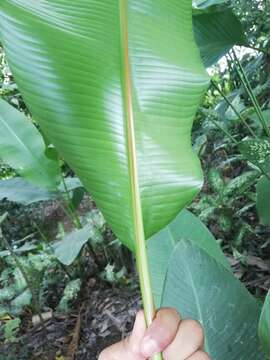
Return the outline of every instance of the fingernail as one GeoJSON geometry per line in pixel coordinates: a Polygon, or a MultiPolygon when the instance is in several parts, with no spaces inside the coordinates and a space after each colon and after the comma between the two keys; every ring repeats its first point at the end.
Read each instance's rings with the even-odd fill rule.
{"type": "Polygon", "coordinates": [[[150,357],[154,355],[159,352],[159,347],[157,342],[152,338],[148,336],[142,340],[141,347],[142,354],[147,357],[150,357]]]}

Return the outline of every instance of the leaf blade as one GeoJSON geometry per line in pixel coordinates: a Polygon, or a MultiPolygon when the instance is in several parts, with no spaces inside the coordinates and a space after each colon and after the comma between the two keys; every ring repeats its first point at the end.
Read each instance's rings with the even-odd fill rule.
{"type": "Polygon", "coordinates": [[[232,10],[227,7],[222,7],[214,6],[208,8],[208,4],[205,10],[198,10],[194,9],[193,21],[195,38],[200,50],[203,62],[206,68],[213,65],[235,45],[247,45],[247,41],[244,32],[243,28],[240,22],[234,14],[232,10]],[[223,27],[225,23],[227,27],[223,27]]]}
{"type": "Polygon", "coordinates": [[[191,241],[206,251],[226,268],[230,271],[230,266],[226,258],[216,240],[209,230],[207,228],[197,217],[187,210],[183,210],[169,225],[151,238],[148,242],[148,253],[149,261],[152,277],[153,290],[157,306],[161,306],[161,301],[162,293],[169,264],[170,258],[176,246],[182,239],[191,241]]]}
{"type": "MultiPolygon", "coordinates": [[[[66,0],[35,2],[23,0],[10,0],[0,4],[2,37],[10,64],[26,103],[44,131],[56,146],[59,152],[76,172],[93,197],[119,239],[134,250],[134,216],[131,211],[132,205],[128,156],[126,119],[124,111],[123,65],[121,51],[118,2],[77,1],[75,5],[66,0]]],[[[135,129],[140,191],[146,238],[167,224],[198,191],[201,185],[202,177],[199,161],[192,150],[190,135],[193,118],[208,79],[200,60],[199,54],[193,38],[191,5],[189,1],[171,1],[169,7],[162,1],[152,1],[136,2],[128,1],[129,44],[132,85],[132,102],[136,128],[135,129]]]]}
{"type": "Polygon", "coordinates": [[[270,346],[269,342],[270,332],[270,291],[269,291],[266,297],[261,314],[259,324],[259,335],[261,343],[264,349],[268,356],[270,356],[270,346]]]}
{"type": "Polygon", "coordinates": [[[190,242],[181,241],[177,246],[171,259],[164,291],[163,306],[171,306],[177,308],[184,318],[190,318],[198,320],[203,326],[205,331],[205,344],[206,350],[213,359],[225,360],[229,358],[231,360],[244,360],[248,358],[259,360],[266,359],[259,344],[257,333],[257,324],[259,319],[260,307],[258,303],[237,279],[227,270],[220,264],[216,262],[214,258],[209,256],[206,252],[190,242]],[[219,336],[215,336],[218,332],[219,336]]]}
{"type": "Polygon", "coordinates": [[[258,182],[256,187],[257,195],[257,199],[256,204],[257,210],[261,224],[268,226],[270,225],[270,205],[269,201],[270,195],[270,181],[266,176],[262,176],[260,180],[258,182]]]}
{"type": "Polygon", "coordinates": [[[36,185],[40,185],[52,190],[52,189],[56,189],[57,185],[60,181],[60,175],[57,163],[47,158],[45,154],[45,145],[40,133],[26,116],[1,99],[0,100],[0,131],[1,135],[0,140],[0,156],[2,160],[15,170],[22,176],[36,185]]]}
{"type": "Polygon", "coordinates": [[[68,266],[72,264],[82,249],[89,239],[94,233],[91,224],[87,224],[81,229],[77,229],[73,231],[69,234],[63,239],[53,245],[55,255],[58,260],[63,264],[68,266]]]}

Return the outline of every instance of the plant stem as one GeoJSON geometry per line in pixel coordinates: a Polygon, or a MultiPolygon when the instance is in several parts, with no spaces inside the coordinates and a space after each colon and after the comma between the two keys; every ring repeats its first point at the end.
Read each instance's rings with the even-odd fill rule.
{"type": "MultiPolygon", "coordinates": [[[[47,245],[52,252],[53,254],[54,252],[54,250],[50,243],[49,239],[46,236],[42,231],[36,222],[32,220],[33,224],[42,238],[43,240],[47,245]]],[[[70,280],[72,280],[72,276],[71,275],[64,264],[63,264],[58,260],[57,260],[59,265],[70,280]]]]}
{"type": "MultiPolygon", "coordinates": [[[[143,302],[146,325],[149,326],[152,322],[155,315],[155,309],[149,271],[145,237],[142,211],[138,175],[136,148],[135,129],[132,99],[132,89],[131,72],[129,58],[128,24],[127,7],[127,0],[120,0],[119,5],[121,45],[122,49],[122,85],[123,89],[126,118],[127,147],[128,153],[128,161],[130,180],[130,187],[132,200],[131,203],[134,222],[133,230],[135,242],[135,252],[143,302]]],[[[162,360],[162,354],[158,354],[152,358],[155,360],[162,360]]]]}
{"type": "MultiPolygon", "coordinates": [[[[265,120],[261,109],[257,99],[253,92],[252,88],[243,68],[240,61],[239,60],[233,48],[232,51],[234,59],[235,67],[235,68],[238,75],[246,91],[250,98],[257,113],[258,117],[267,136],[270,137],[270,130],[265,120]]],[[[231,56],[230,53],[229,56],[231,56]]]]}
{"type": "Polygon", "coordinates": [[[209,120],[218,128],[227,136],[232,140],[234,144],[238,145],[237,139],[236,141],[235,138],[226,130],[221,126],[219,125],[217,121],[216,121],[210,116],[209,115],[209,120]]]}
{"type": "Polygon", "coordinates": [[[66,184],[65,179],[62,172],[61,173],[62,181],[64,186],[65,192],[67,199],[67,206],[69,210],[76,228],[80,229],[82,226],[81,222],[76,212],[72,203],[72,199],[71,198],[66,184]]]}
{"type": "MultiPolygon", "coordinates": [[[[60,194],[60,195],[62,199],[63,203],[60,202],[60,204],[65,213],[70,219],[73,223],[76,228],[78,229],[82,229],[82,224],[76,212],[72,203],[72,199],[71,198],[66,184],[65,179],[62,172],[61,171],[61,175],[64,188],[67,200],[60,194]]],[[[86,245],[88,249],[89,253],[93,258],[99,268],[99,263],[95,252],[89,241],[88,241],[86,245]]]]}
{"type": "Polygon", "coordinates": [[[248,46],[244,46],[246,47],[257,51],[260,52],[264,53],[266,55],[270,55],[270,52],[265,49],[264,49],[260,47],[256,47],[251,45],[246,45],[248,46]]]}
{"type": "Polygon", "coordinates": [[[58,199],[59,203],[60,206],[66,215],[73,224],[76,229],[81,229],[82,227],[82,225],[79,218],[75,212],[70,207],[69,202],[65,199],[61,193],[59,193],[59,198],[61,199],[58,199]],[[75,215],[77,216],[74,216],[75,215]]]}
{"type": "Polygon", "coordinates": [[[226,57],[226,61],[229,69],[229,73],[231,81],[232,81],[235,88],[239,88],[238,87],[237,79],[233,76],[234,73],[232,65],[232,59],[228,54],[224,57],[226,57]]]}
{"type": "Polygon", "coordinates": [[[225,94],[221,91],[216,83],[212,80],[211,79],[211,83],[214,87],[224,99],[226,102],[232,109],[238,117],[243,123],[247,128],[252,136],[256,138],[258,137],[243,117],[238,111],[233,104],[225,94]]]}
{"type": "MultiPolygon", "coordinates": [[[[67,198],[67,202],[62,195],[63,203],[64,204],[60,203],[60,204],[63,210],[73,223],[77,229],[81,229],[83,227],[81,222],[72,203],[72,199],[71,198],[66,184],[65,179],[62,172],[61,173],[62,180],[64,187],[65,193],[67,198]]],[[[93,258],[97,266],[100,267],[100,265],[94,249],[88,240],[86,244],[89,253],[93,258]]]]}

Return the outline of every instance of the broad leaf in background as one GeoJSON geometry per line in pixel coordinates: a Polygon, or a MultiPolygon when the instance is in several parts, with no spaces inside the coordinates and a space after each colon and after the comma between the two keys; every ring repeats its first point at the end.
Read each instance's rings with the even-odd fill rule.
{"type": "Polygon", "coordinates": [[[21,320],[18,318],[13,319],[11,318],[7,320],[9,321],[5,321],[3,325],[3,329],[4,333],[5,343],[14,342],[18,341],[17,334],[20,328],[21,320]]]}
{"type": "Polygon", "coordinates": [[[207,178],[209,185],[213,191],[214,190],[218,194],[222,192],[225,186],[225,182],[223,177],[220,171],[215,168],[211,168],[208,172],[207,178]]]}
{"type": "MultiPolygon", "coordinates": [[[[270,109],[265,109],[267,110],[262,110],[262,113],[265,120],[268,125],[269,128],[270,126],[270,109]]],[[[252,120],[257,124],[261,124],[260,121],[260,120],[257,113],[255,111],[250,117],[251,121],[252,120]]],[[[267,84],[268,85],[267,90],[269,87],[269,85],[267,84]]]]}
{"type": "Polygon", "coordinates": [[[246,159],[252,163],[260,169],[267,173],[269,172],[270,174],[270,140],[266,138],[262,139],[260,139],[246,138],[240,142],[238,146],[240,151],[246,159]]]}
{"type": "MultiPolygon", "coordinates": [[[[228,104],[225,99],[220,98],[219,102],[215,105],[213,114],[218,115],[218,117],[222,122],[223,126],[228,126],[232,125],[230,121],[236,119],[236,114],[228,104]]],[[[240,101],[242,93],[242,90],[237,89],[232,91],[228,94],[226,94],[227,99],[235,106],[237,110],[241,112],[242,110],[241,114],[244,118],[245,112],[242,106],[243,102],[242,100],[240,101]]],[[[214,79],[215,83],[219,82],[219,78],[214,79]]]]}
{"type": "Polygon", "coordinates": [[[4,163],[8,164],[11,167],[23,177],[36,185],[42,186],[51,190],[55,190],[60,180],[59,166],[57,162],[53,161],[46,157],[45,152],[46,148],[43,139],[41,135],[34,125],[25,115],[14,108],[6,102],[0,99],[0,157],[4,163]]]}
{"type": "MultiPolygon", "coordinates": [[[[242,115],[242,113],[246,108],[246,107],[243,100],[241,99],[240,95],[238,95],[234,97],[231,102],[234,107],[238,112],[238,113],[242,115]]],[[[239,121],[239,117],[232,108],[229,105],[225,113],[225,116],[228,121],[239,121]]]]}
{"type": "MultiPolygon", "coordinates": [[[[43,187],[33,185],[24,179],[19,177],[9,179],[5,180],[0,180],[0,200],[7,199],[7,200],[25,205],[28,205],[39,201],[43,201],[55,199],[59,196],[59,193],[65,193],[65,188],[62,182],[54,191],[50,191],[43,187]]],[[[70,177],[65,179],[66,186],[68,191],[75,191],[78,189],[82,189],[82,185],[79,179],[75,177],[70,177]]]]}
{"type": "Polygon", "coordinates": [[[270,181],[266,176],[262,176],[260,180],[258,182],[256,187],[257,193],[257,201],[256,205],[259,218],[261,224],[263,225],[270,226],[270,181]]]}
{"type": "Polygon", "coordinates": [[[89,239],[94,242],[101,241],[101,235],[93,225],[92,223],[89,223],[81,229],[73,231],[69,234],[62,240],[58,242],[53,245],[55,255],[59,261],[65,265],[71,265],[89,239]]]}
{"type": "Polygon", "coordinates": [[[176,308],[181,314],[183,318],[190,318],[198,320],[203,326],[205,333],[205,350],[213,360],[267,360],[260,346],[257,333],[257,329],[260,313],[260,307],[258,303],[240,282],[221,263],[217,261],[205,251],[201,248],[196,246],[194,242],[180,241],[172,254],[167,274],[165,286],[162,301],[162,306],[170,306],[176,308]]]}
{"type": "Polygon", "coordinates": [[[79,178],[77,177],[67,177],[63,180],[65,181],[65,186],[62,181],[57,189],[61,192],[65,192],[66,190],[69,192],[73,191],[79,188],[83,188],[83,186],[79,178]]]}
{"type": "Polygon", "coordinates": [[[196,8],[201,8],[199,9],[207,8],[214,5],[220,5],[226,3],[226,0],[193,0],[192,3],[193,7],[196,8]]]}
{"type": "Polygon", "coordinates": [[[151,238],[148,242],[148,254],[150,267],[152,276],[153,291],[155,298],[156,304],[159,308],[161,301],[162,292],[167,271],[169,265],[170,257],[178,243],[182,239],[190,240],[205,250],[210,255],[214,257],[217,261],[221,263],[229,270],[230,266],[227,260],[215,238],[203,223],[197,217],[187,210],[183,210],[169,225],[151,238]]]}
{"type": "Polygon", "coordinates": [[[43,1],[9,0],[0,3],[0,21],[2,41],[13,73],[26,103],[36,120],[62,156],[76,172],[93,197],[119,239],[133,250],[135,229],[138,223],[138,198],[134,184],[139,183],[145,232],[147,238],[169,223],[200,189],[202,182],[200,163],[192,149],[190,136],[193,119],[202,96],[208,83],[208,77],[202,65],[199,52],[193,37],[191,0],[172,0],[168,2],[161,0],[143,0],[115,1],[77,0],[74,4],[68,0],[43,1]],[[137,159],[138,177],[132,166],[137,159]],[[136,143],[133,147],[133,124],[135,129],[136,143]],[[129,49],[129,59],[123,57],[129,49]],[[133,117],[127,110],[132,108],[133,117]]]}
{"type": "Polygon", "coordinates": [[[54,193],[49,191],[44,188],[39,187],[34,185],[19,177],[14,178],[0,181],[0,200],[7,199],[7,200],[25,205],[28,205],[35,202],[49,200],[54,197],[54,193]]]}
{"type": "Polygon", "coordinates": [[[202,59],[205,67],[209,67],[214,64],[223,56],[235,45],[247,45],[247,43],[241,23],[228,7],[213,6],[204,10],[193,9],[193,23],[195,39],[200,49],[202,59]]]}
{"type": "Polygon", "coordinates": [[[270,340],[269,342],[270,336],[270,291],[269,291],[265,300],[261,314],[260,320],[259,323],[259,337],[262,345],[264,349],[268,356],[270,356],[270,340]]]}
{"type": "Polygon", "coordinates": [[[79,188],[74,189],[71,200],[73,209],[76,210],[80,205],[84,197],[85,193],[85,189],[82,187],[77,187],[79,188]]]}
{"type": "MultiPolygon", "coordinates": [[[[33,243],[25,243],[25,244],[17,248],[14,248],[13,251],[16,254],[20,254],[28,252],[32,250],[35,250],[37,247],[38,246],[33,243]]],[[[2,250],[4,251],[0,251],[0,257],[4,257],[12,255],[11,254],[9,250],[2,250]]]]}
{"type": "Polygon", "coordinates": [[[245,191],[249,188],[254,185],[255,180],[261,175],[258,171],[247,171],[229,181],[225,186],[223,190],[223,196],[228,198],[226,200],[227,202],[234,201],[235,198],[240,196],[245,193],[245,191]]]}
{"type": "Polygon", "coordinates": [[[68,313],[72,311],[72,300],[74,301],[79,295],[81,288],[82,284],[82,280],[80,279],[74,279],[76,280],[71,280],[66,286],[63,293],[61,300],[57,307],[57,310],[61,312],[68,313]]]}

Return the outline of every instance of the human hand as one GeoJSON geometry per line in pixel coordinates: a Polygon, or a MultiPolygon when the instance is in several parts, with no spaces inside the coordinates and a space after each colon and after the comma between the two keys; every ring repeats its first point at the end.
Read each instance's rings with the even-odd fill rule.
{"type": "Polygon", "coordinates": [[[113,345],[103,350],[99,357],[99,360],[145,360],[150,358],[157,353],[162,352],[164,360],[210,360],[209,356],[203,351],[204,336],[202,327],[199,323],[193,320],[181,320],[177,311],[171,308],[164,308],[158,311],[155,319],[148,329],[146,329],[143,311],[138,312],[132,333],[129,337],[120,342],[113,345]]]}

